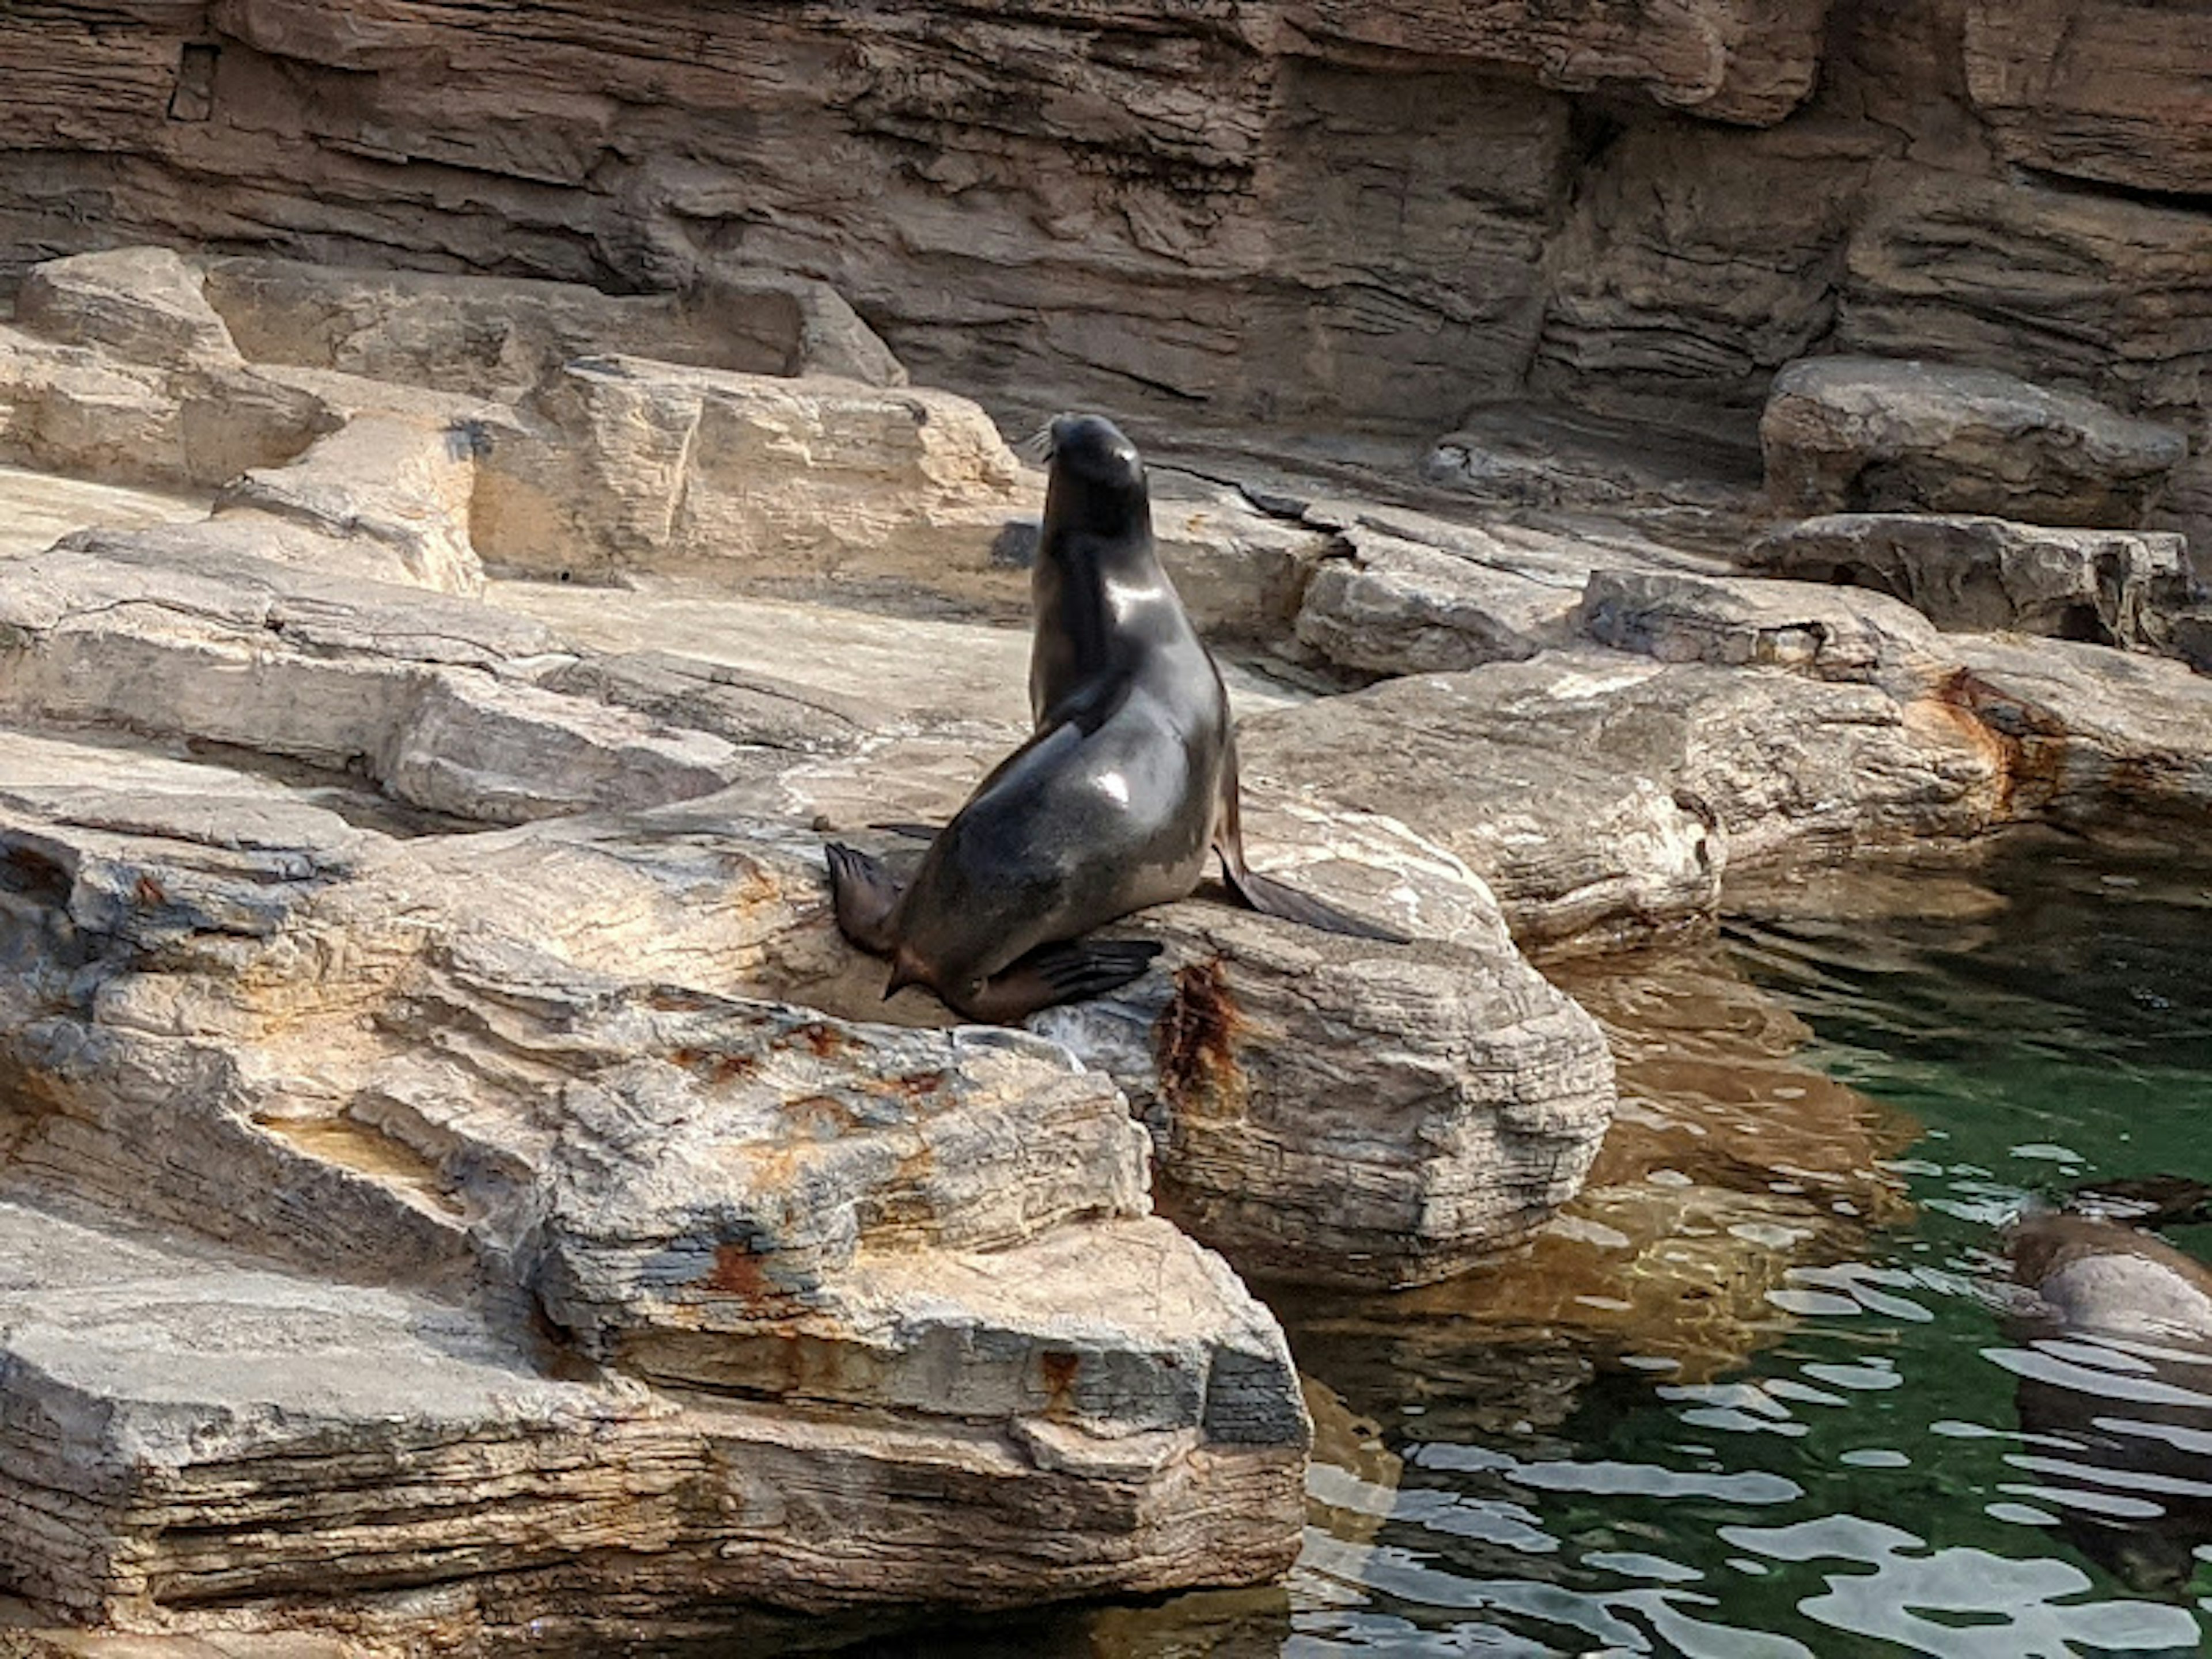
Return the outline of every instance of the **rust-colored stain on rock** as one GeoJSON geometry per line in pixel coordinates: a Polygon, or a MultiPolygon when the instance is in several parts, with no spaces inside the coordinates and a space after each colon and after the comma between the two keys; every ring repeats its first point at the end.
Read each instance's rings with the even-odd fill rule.
{"type": "Polygon", "coordinates": [[[1971,669],[1960,668],[1948,675],[1935,690],[1935,704],[1960,716],[1960,729],[1971,740],[1991,750],[1997,774],[1996,815],[2001,822],[2039,811],[2057,793],[2069,735],[2062,723],[2047,711],[1990,686],[1971,669]]]}
{"type": "Polygon", "coordinates": [[[768,1256],[738,1243],[725,1243],[717,1247],[714,1266],[696,1285],[702,1291],[738,1300],[755,1310],[784,1317],[805,1312],[804,1304],[791,1291],[776,1283],[767,1272],[768,1256]]]}
{"type": "Polygon", "coordinates": [[[793,1099],[785,1103],[784,1111],[787,1123],[796,1133],[826,1139],[848,1133],[858,1126],[852,1109],[832,1095],[817,1093],[793,1099]]]}
{"type": "Polygon", "coordinates": [[[872,1092],[886,1098],[897,1097],[916,1105],[941,1092],[948,1085],[948,1073],[943,1070],[904,1073],[891,1078],[872,1079],[867,1085],[872,1092]]]}
{"type": "Polygon", "coordinates": [[[1249,1083],[1237,1059],[1237,1040],[1243,1023],[1218,957],[1177,970],[1175,994],[1153,1027],[1154,1050],[1162,1096],[1180,1112],[1229,1115],[1243,1110],[1249,1083]]]}
{"type": "Polygon", "coordinates": [[[1049,1351],[1039,1355],[1039,1368],[1048,1399],[1045,1409],[1048,1416],[1064,1413],[1073,1403],[1073,1388],[1081,1364],[1079,1354],[1063,1351],[1049,1351]]]}
{"type": "Polygon", "coordinates": [[[669,1056],[671,1062],[712,1084],[726,1085],[752,1075],[759,1067],[758,1055],[685,1047],[672,1051],[669,1056]]]}

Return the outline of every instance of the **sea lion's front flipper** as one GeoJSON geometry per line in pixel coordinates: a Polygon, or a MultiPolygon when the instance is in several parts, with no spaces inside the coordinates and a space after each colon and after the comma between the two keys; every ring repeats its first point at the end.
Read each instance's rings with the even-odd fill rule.
{"type": "Polygon", "coordinates": [[[824,848],[833,892],[836,918],[841,933],[854,945],[877,955],[888,955],[895,946],[889,924],[900,890],[879,861],[843,843],[829,842],[824,848]]]}
{"type": "Polygon", "coordinates": [[[946,1001],[966,1018],[1011,1024],[1042,1008],[1103,994],[1142,975],[1164,947],[1158,941],[1064,941],[1037,946],[988,980],[974,996],[946,1001]]]}
{"type": "Polygon", "coordinates": [[[1242,843],[1238,780],[1233,744],[1224,762],[1221,801],[1214,843],[1230,885],[1249,908],[1260,913],[1296,921],[1321,931],[1401,945],[1411,942],[1408,937],[1349,913],[1249,869],[1242,843]]]}

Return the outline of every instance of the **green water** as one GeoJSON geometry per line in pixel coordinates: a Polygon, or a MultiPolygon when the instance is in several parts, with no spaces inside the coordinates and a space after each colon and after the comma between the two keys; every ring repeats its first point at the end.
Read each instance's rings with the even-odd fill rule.
{"type": "MultiPolygon", "coordinates": [[[[2021,1425],[2018,1377],[2085,1357],[2033,1343],[2006,1321],[2000,1225],[2032,1200],[2094,1177],[2212,1174],[2212,942],[2205,878],[2094,867],[2047,850],[1991,875],[2001,904],[1972,921],[1747,926],[1730,931],[1729,962],[1812,1029],[1796,1060],[1862,1091],[1901,1147],[1882,1169],[1911,1202],[1843,1257],[1796,1266],[1765,1297],[1777,1321],[1735,1369],[1685,1384],[1669,1362],[1522,1333],[1501,1352],[1457,1352],[1432,1328],[1416,1346],[1459,1376],[1409,1376],[1384,1298],[1285,1306],[1301,1365],[1369,1420],[1368,1454],[1398,1465],[1388,1485],[1327,1463],[1316,1471],[1316,1514],[1279,1652],[1432,1655],[1940,1656],[2188,1655],[2212,1650],[2211,1526],[2185,1513],[2212,1495],[2212,1367],[2164,1366],[2167,1384],[2207,1384],[2156,1476],[2100,1468],[2066,1425],[2021,1425]],[[1572,1398],[1542,1421],[1546,1370],[1572,1398]]],[[[2149,1364],[2103,1353],[2066,1372],[2095,1414],[2107,1371],[2149,1364]]],[[[2212,1243],[2197,1230],[2168,1235],[2203,1258],[2212,1243]]]]}

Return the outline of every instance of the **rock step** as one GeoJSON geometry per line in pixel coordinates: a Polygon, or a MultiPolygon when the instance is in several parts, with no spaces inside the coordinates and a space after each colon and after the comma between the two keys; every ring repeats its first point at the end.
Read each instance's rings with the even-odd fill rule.
{"type": "Polygon", "coordinates": [[[622,836],[393,843],[287,799],[275,784],[216,794],[210,767],[146,768],[149,791],[120,803],[82,784],[52,796],[40,781],[71,774],[72,744],[17,744],[4,844],[50,860],[54,879],[20,900],[22,920],[75,927],[102,984],[88,1008],[63,980],[24,990],[44,1014],[16,1046],[71,1103],[25,1121],[15,1148],[18,1168],[122,1200],[144,1174],[143,1207],[185,1219],[208,1207],[311,1258],[341,1253],[345,1214],[369,1229],[355,1268],[458,1283],[474,1267],[493,1292],[540,1310],[588,1352],[657,1378],[759,1397],[831,1401],[979,1420],[1040,1413],[1111,1437],[1173,1429],[1296,1440],[1295,1384],[1273,1324],[1219,1265],[1145,1213],[1147,1142],[1110,1083],[1033,1037],[988,1029],[908,1031],[595,972],[526,942],[532,912],[506,890],[514,878],[552,887],[581,926],[602,936],[627,924],[620,879],[688,878],[689,843],[639,831],[632,865],[622,836]],[[307,1029],[280,1001],[256,1032],[235,998],[206,1011],[191,981],[217,957],[250,982],[265,965],[313,964],[323,979],[301,998],[350,999],[350,1036],[307,1029]],[[261,871],[252,915],[215,914],[204,890],[257,854],[184,841],[191,827],[252,823],[257,809],[272,834],[290,828],[308,842],[261,871]],[[443,925],[423,918],[385,942],[348,920],[422,913],[447,860],[465,896],[443,925]],[[166,1112],[159,1170],[144,1168],[144,1112],[158,1100],[166,1112]],[[226,1165],[261,1170],[254,1194],[222,1194],[226,1165]]]}
{"type": "MultiPolygon", "coordinates": [[[[1011,1422],[1017,1437],[1046,1436],[1038,1456],[1109,1457],[1109,1444],[1134,1435],[1200,1431],[1209,1442],[1291,1444],[1304,1436],[1296,1378],[1279,1332],[1217,1257],[1196,1250],[1167,1222],[1148,1218],[1057,1229],[999,1252],[884,1249],[862,1255],[816,1292],[799,1297],[776,1290],[761,1258],[726,1247],[701,1261],[702,1276],[631,1304],[611,1350],[623,1368],[659,1383],[751,1398],[887,1407],[922,1417],[1011,1422]]],[[[693,1265],[679,1260],[664,1267],[672,1276],[693,1265]]]]}
{"type": "Polygon", "coordinates": [[[981,409],[969,400],[932,389],[878,389],[832,378],[789,380],[678,366],[635,356],[580,356],[565,363],[524,404],[514,425],[492,435],[478,464],[470,529],[480,556],[506,573],[603,579],[613,572],[735,569],[739,579],[821,572],[866,559],[872,576],[940,575],[948,561],[988,572],[994,535],[1027,499],[1022,468],[981,409]]]}
{"type": "Polygon", "coordinates": [[[2194,602],[2196,589],[2184,538],[2175,533],[2048,527],[1968,514],[1844,514],[1819,516],[1774,530],[1751,544],[1746,562],[1754,569],[1805,581],[1850,584],[1901,599],[1947,631],[2026,633],[2175,653],[2179,620],[2194,602]]]}
{"type": "MultiPolygon", "coordinates": [[[[585,284],[331,266],[270,258],[234,257],[205,263],[204,297],[248,356],[262,362],[295,365],[515,401],[570,358],[598,352],[635,351],[678,363],[767,375],[830,374],[874,386],[903,385],[906,376],[887,349],[825,284],[764,271],[714,272],[684,295],[610,295],[585,284]]],[[[112,281],[117,254],[96,254],[66,262],[86,275],[112,281]]]]}
{"type": "Polygon", "coordinates": [[[0,1200],[0,1499],[15,1589],[46,1613],[142,1629],[223,1629],[259,1607],[323,1619],[436,1589],[449,1628],[590,1620],[610,1592],[651,1606],[638,1629],[739,1604],[805,1607],[924,1600],[993,1606],[1112,1586],[1174,1587],[1220,1551],[1253,1577],[1288,1565],[1283,1530],[1267,1517],[1296,1504],[1301,1461],[1296,1444],[1205,1443],[1196,1433],[1140,1433],[1104,1444],[1047,1422],[1025,1437],[962,1424],[655,1399],[630,1382],[560,1381],[468,1312],[389,1290],[317,1283],[0,1200]]]}
{"type": "Polygon", "coordinates": [[[2130,416],[2076,393],[2054,392],[1999,371],[1868,357],[1834,356],[1799,360],[1776,374],[1759,426],[1770,494],[1782,508],[1802,514],[1895,511],[1997,514],[2054,526],[2138,526],[2165,479],[2188,456],[2188,440],[2176,428],[2130,416]]]}
{"type": "Polygon", "coordinates": [[[539,625],[461,599],[377,582],[318,575],[255,555],[259,526],[231,518],[126,538],[88,532],[64,547],[0,567],[0,707],[25,717],[222,743],[299,760],[338,773],[364,769],[403,803],[459,817],[506,823],[599,807],[641,805],[710,792],[745,772],[748,751],[709,733],[667,726],[631,710],[548,691],[530,683],[528,670],[567,665],[553,636],[539,625]]]}

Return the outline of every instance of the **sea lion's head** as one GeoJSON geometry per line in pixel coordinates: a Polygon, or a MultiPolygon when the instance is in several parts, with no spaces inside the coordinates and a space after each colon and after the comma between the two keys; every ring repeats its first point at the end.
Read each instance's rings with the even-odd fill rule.
{"type": "Polygon", "coordinates": [[[1049,466],[1046,526],[1082,530],[1109,538],[1149,528],[1149,507],[1145,467],[1135,445],[1110,421],[1097,415],[1064,414],[1052,422],[1045,447],[1049,466]]]}

